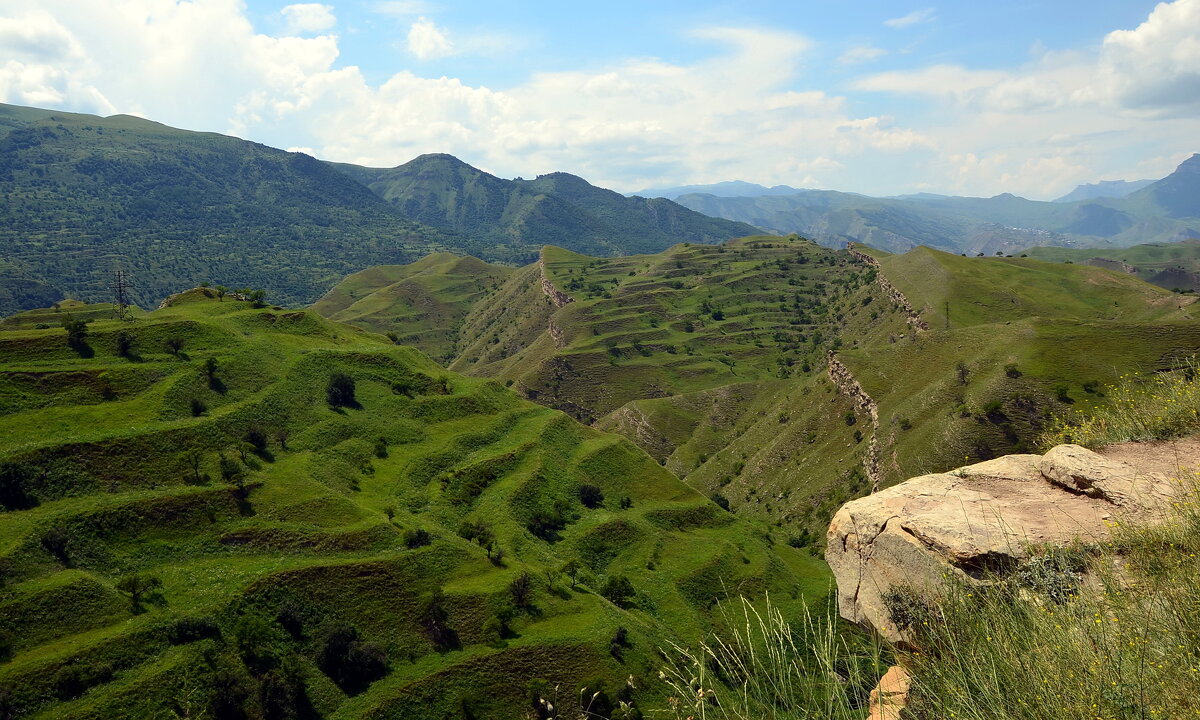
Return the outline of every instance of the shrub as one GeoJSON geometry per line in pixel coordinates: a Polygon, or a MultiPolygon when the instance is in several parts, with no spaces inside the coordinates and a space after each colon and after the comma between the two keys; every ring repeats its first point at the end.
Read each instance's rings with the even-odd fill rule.
{"type": "Polygon", "coordinates": [[[30,494],[29,487],[36,475],[32,468],[22,463],[7,461],[0,461],[0,506],[7,510],[19,510],[32,508],[38,504],[36,499],[30,494]]]}
{"type": "Polygon", "coordinates": [[[357,629],[345,622],[337,622],[326,628],[322,634],[317,662],[318,667],[343,690],[352,694],[360,691],[387,673],[387,656],[383,649],[376,644],[362,640],[357,629]]]}
{"type": "Polygon", "coordinates": [[[118,356],[127,358],[132,356],[134,340],[133,335],[127,331],[121,330],[115,335],[115,351],[118,356]]]}
{"type": "Polygon", "coordinates": [[[582,504],[587,508],[594,509],[601,506],[604,501],[604,496],[602,490],[598,486],[591,484],[582,484],[579,489],[579,497],[582,504]]]}
{"type": "Polygon", "coordinates": [[[429,532],[422,528],[416,528],[404,532],[404,541],[407,548],[413,549],[428,545],[432,542],[432,538],[429,532]]]}
{"type": "Polygon", "coordinates": [[[190,407],[190,411],[193,417],[200,417],[208,410],[207,405],[201,400],[197,398],[192,398],[189,403],[190,407]]]}
{"type": "Polygon", "coordinates": [[[331,375],[326,390],[328,404],[333,407],[352,407],[356,406],[355,387],[355,381],[349,376],[341,372],[331,375]]]}
{"type": "Polygon", "coordinates": [[[1009,363],[1004,366],[1005,375],[1010,378],[1018,378],[1022,376],[1022,374],[1015,363],[1009,363]]]}

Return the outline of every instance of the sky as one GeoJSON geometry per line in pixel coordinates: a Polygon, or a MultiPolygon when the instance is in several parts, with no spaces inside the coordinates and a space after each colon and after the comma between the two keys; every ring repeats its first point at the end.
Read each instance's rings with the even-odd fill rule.
{"type": "Polygon", "coordinates": [[[220,132],[336,161],[391,167],[424,153],[445,152],[504,178],[565,170],[619,191],[734,180],[885,195],[919,192],[988,196],[1008,192],[1040,200],[1060,196],[1082,182],[1163,177],[1200,147],[1200,0],[1056,0],[925,4],[925,0],[672,1],[583,3],[530,1],[346,0],[300,4],[261,0],[0,0],[0,102],[106,115],[130,113],[185,129],[220,132]]]}

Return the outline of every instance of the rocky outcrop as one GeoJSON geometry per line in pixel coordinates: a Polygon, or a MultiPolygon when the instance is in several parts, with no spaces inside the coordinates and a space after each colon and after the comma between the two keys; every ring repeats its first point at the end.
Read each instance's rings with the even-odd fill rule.
{"type": "Polygon", "coordinates": [[[905,314],[907,323],[916,329],[929,330],[929,325],[913,307],[905,295],[891,284],[883,274],[881,265],[877,259],[872,256],[857,249],[854,244],[850,243],[847,248],[850,255],[860,262],[876,269],[876,281],[883,293],[891,302],[899,307],[905,314]]]}
{"type": "Polygon", "coordinates": [[[561,308],[574,301],[574,298],[558,289],[549,279],[546,274],[545,268],[544,257],[539,256],[538,267],[540,286],[542,291],[556,308],[561,308]]]}
{"type": "Polygon", "coordinates": [[[864,473],[871,484],[873,493],[878,490],[882,477],[880,468],[878,404],[863,388],[851,372],[831,351],[827,356],[828,366],[828,374],[839,393],[848,398],[855,406],[857,410],[869,416],[872,424],[871,433],[868,439],[867,451],[863,464],[864,473]]]}
{"type": "Polygon", "coordinates": [[[888,597],[902,586],[924,596],[934,595],[949,578],[972,583],[986,582],[988,574],[1009,572],[1030,556],[1034,547],[1068,546],[1076,542],[1099,542],[1108,539],[1117,518],[1146,520],[1158,517],[1174,495],[1174,482],[1166,473],[1137,470],[1134,465],[1072,445],[1056,447],[1044,455],[1013,455],[960,468],[950,472],[920,476],[843,506],[835,515],[828,531],[826,558],[837,580],[839,609],[842,616],[899,643],[908,640],[889,615],[888,597]]]}
{"type": "Polygon", "coordinates": [[[892,667],[883,675],[876,688],[870,692],[867,720],[901,720],[902,712],[907,705],[911,684],[911,676],[904,667],[897,665],[892,667]]]}

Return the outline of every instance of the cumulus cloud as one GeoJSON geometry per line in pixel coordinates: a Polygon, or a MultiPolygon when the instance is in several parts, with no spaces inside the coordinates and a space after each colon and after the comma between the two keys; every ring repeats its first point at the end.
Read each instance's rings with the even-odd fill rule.
{"type": "Polygon", "coordinates": [[[883,24],[889,27],[900,29],[916,25],[930,22],[935,19],[935,12],[934,8],[926,8],[914,11],[902,16],[886,20],[883,24]]]}
{"type": "Polygon", "coordinates": [[[286,34],[301,34],[322,32],[333,28],[337,23],[332,6],[318,3],[302,3],[285,6],[280,11],[284,24],[286,34]]]}
{"type": "Polygon", "coordinates": [[[422,16],[411,25],[407,37],[407,48],[418,60],[429,60],[448,56],[454,54],[455,50],[453,45],[445,31],[440,28],[431,20],[422,16]]]}
{"type": "MultiPolygon", "coordinates": [[[[688,63],[641,57],[582,70],[537,73],[511,87],[491,88],[403,69],[382,82],[370,82],[356,66],[340,66],[336,35],[272,37],[253,28],[241,0],[41,0],[35,13],[24,0],[0,0],[0,101],[104,113],[128,112],[190,129],[227,132],[328,159],[391,166],[426,152],[446,151],[500,174],[512,176],[565,169],[619,189],[735,178],[882,193],[904,189],[894,183],[926,181],[934,189],[990,194],[1004,190],[1061,195],[1062,184],[1090,180],[1103,168],[1113,177],[1155,175],[1129,159],[1130,173],[1100,162],[1153,122],[1154,157],[1171,157],[1166,138],[1194,138],[1194,116],[1176,110],[1149,121],[1146,100],[1118,81],[1151,62],[1164,86],[1185,93],[1192,61],[1185,29],[1194,0],[1161,6],[1131,35],[1114,34],[1092,55],[1045,54],[1021,69],[971,69],[946,64],[909,72],[871,74],[856,83],[857,92],[884,91],[925,98],[929,117],[854,112],[858,102],[803,84],[813,43],[796,33],[763,28],[703,27],[692,32],[693,41],[711,44],[711,51],[688,63]]],[[[474,52],[469,32],[449,33],[423,15],[406,15],[409,48],[418,59],[474,52]]],[[[395,13],[428,9],[406,1],[387,5],[395,13]]]]}
{"type": "Polygon", "coordinates": [[[1095,95],[1108,97],[1124,107],[1167,112],[1177,112],[1184,108],[1200,106],[1200,0],[1178,0],[1172,3],[1160,3],[1143,23],[1133,30],[1116,30],[1105,36],[1096,82],[1095,95]]]}

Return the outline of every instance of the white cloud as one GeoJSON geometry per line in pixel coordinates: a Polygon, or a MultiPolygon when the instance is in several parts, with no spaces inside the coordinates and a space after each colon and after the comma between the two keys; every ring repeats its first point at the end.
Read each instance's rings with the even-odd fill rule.
{"type": "Polygon", "coordinates": [[[318,3],[303,3],[289,5],[282,8],[280,12],[284,22],[285,33],[290,35],[322,32],[333,28],[337,22],[332,10],[332,6],[318,3]]]}
{"type": "MultiPolygon", "coordinates": [[[[831,187],[887,194],[925,183],[930,190],[1053,196],[1096,177],[1143,177],[1195,142],[1195,114],[1174,100],[1185,96],[1193,63],[1188,34],[1196,0],[1161,5],[1137,29],[1116,33],[1091,54],[1046,53],[1019,69],[992,69],[940,65],[909,72],[878,73],[859,79],[854,88],[910,95],[920,101],[901,104],[908,116],[854,111],[863,103],[823,91],[803,76],[812,42],[794,32],[712,26],[693,31],[691,39],[714,45],[701,59],[684,63],[642,57],[582,70],[537,73],[511,87],[491,88],[401,70],[382,83],[368,82],[357,66],[338,67],[339,37],[273,37],[254,30],[241,0],[41,0],[35,13],[25,0],[0,0],[0,101],[103,113],[134,113],[179,127],[226,132],[329,159],[392,166],[421,153],[444,151],[508,177],[564,169],[621,189],[745,177],[764,183],[831,187]],[[1135,79],[1158,84],[1156,94],[1137,97],[1135,79]]],[[[484,45],[467,31],[450,34],[420,14],[403,22],[432,31],[414,42],[414,55],[469,54],[484,45]]]]}
{"type": "Polygon", "coordinates": [[[1200,0],[1178,0],[1172,3],[1160,3],[1143,23],[1133,30],[1115,30],[1105,37],[1094,90],[1095,95],[1108,97],[1123,107],[1164,112],[1178,112],[1183,108],[1200,106],[1200,0]]]}
{"type": "Polygon", "coordinates": [[[884,49],[868,45],[860,45],[848,49],[839,56],[838,61],[840,64],[849,65],[869,62],[877,59],[888,53],[884,49]]]}
{"type": "Polygon", "coordinates": [[[911,26],[930,22],[935,19],[935,12],[934,8],[926,8],[914,11],[902,16],[886,20],[883,24],[886,26],[899,29],[906,28],[911,26]]]}
{"type": "Polygon", "coordinates": [[[431,20],[422,16],[411,25],[407,37],[407,48],[418,60],[426,60],[435,59],[452,55],[455,51],[454,46],[445,32],[431,20]]]}

